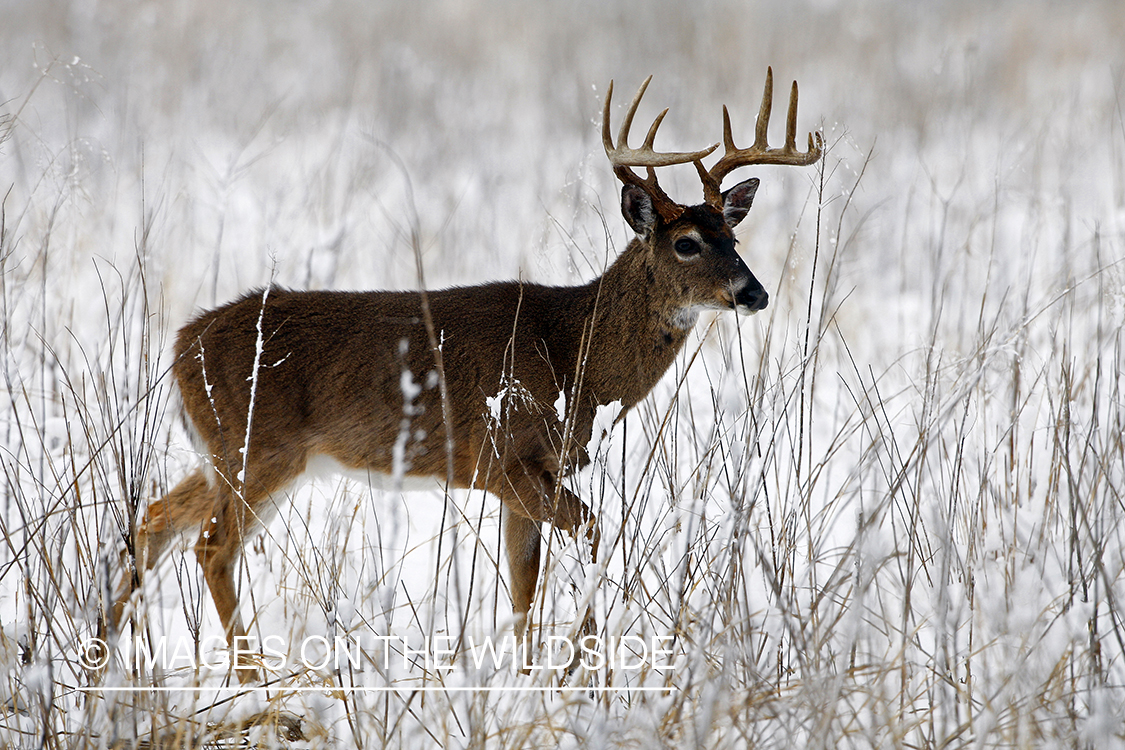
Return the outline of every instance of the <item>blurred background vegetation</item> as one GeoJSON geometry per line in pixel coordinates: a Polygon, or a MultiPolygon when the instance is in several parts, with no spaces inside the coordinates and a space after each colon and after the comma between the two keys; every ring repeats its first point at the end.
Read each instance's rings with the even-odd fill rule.
{"type": "MultiPolygon", "coordinates": [[[[121,521],[195,461],[167,406],[167,341],[191,313],[270,281],[302,288],[413,288],[418,284],[410,238],[419,233],[428,287],[516,277],[558,285],[593,279],[628,241],[599,136],[601,100],[611,78],[621,101],[648,74],[655,75],[639,119],[671,107],[658,147],[691,150],[719,139],[723,103],[748,141],[767,65],[773,65],[780,102],[791,79],[801,84],[800,131],[823,130],[829,149],[822,169],[758,168],[764,184],[740,233],[740,252],[771,293],[771,308],[748,323],[725,316],[694,344],[704,355],[686,377],[681,366],[629,422],[627,458],[594,470],[652,494],[652,505],[633,513],[606,495],[603,521],[646,537],[607,573],[607,603],[637,592],[627,570],[643,570],[651,600],[633,599],[605,621],[627,633],[635,622],[684,637],[677,692],[660,699],[595,703],[433,695],[421,708],[387,698],[378,716],[345,701],[318,737],[392,743],[620,745],[936,747],[973,742],[983,746],[1121,747],[1125,693],[1125,557],[1124,342],[1125,311],[1125,5],[1114,0],[1082,2],[647,2],[74,0],[0,0],[0,187],[4,208],[0,269],[5,379],[0,617],[7,667],[1,743],[98,744],[194,718],[167,702],[122,730],[121,707],[68,694],[84,677],[62,656],[89,627],[121,521]]],[[[288,585],[260,544],[248,557],[279,598],[308,583],[307,563],[293,564],[288,585]]],[[[182,622],[179,595],[213,632],[189,576],[178,592],[169,575],[166,621],[182,622]]],[[[661,181],[683,203],[700,199],[695,171],[678,167],[661,181]]],[[[274,622],[310,619],[309,633],[322,627],[307,591],[292,610],[276,605],[274,622]]],[[[282,549],[336,549],[312,534],[282,549]]]]}

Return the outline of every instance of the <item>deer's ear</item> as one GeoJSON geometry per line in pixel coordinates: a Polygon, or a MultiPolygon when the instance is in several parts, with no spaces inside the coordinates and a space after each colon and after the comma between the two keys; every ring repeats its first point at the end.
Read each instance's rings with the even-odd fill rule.
{"type": "Polygon", "coordinates": [[[736,226],[744,219],[750,208],[759,185],[759,178],[751,178],[734,186],[722,194],[723,200],[723,216],[728,226],[732,228],[736,226]]]}
{"type": "Polygon", "coordinates": [[[621,206],[623,217],[639,236],[647,236],[655,226],[656,220],[656,212],[652,198],[645,190],[636,185],[627,184],[622,187],[621,206]]]}

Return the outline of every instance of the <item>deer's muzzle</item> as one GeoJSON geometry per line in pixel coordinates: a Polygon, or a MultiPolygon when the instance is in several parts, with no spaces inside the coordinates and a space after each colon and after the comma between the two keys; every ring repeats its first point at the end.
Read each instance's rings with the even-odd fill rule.
{"type": "Polygon", "coordinates": [[[753,313],[765,309],[768,305],[768,294],[757,279],[751,277],[735,295],[735,309],[742,313],[753,313]]]}

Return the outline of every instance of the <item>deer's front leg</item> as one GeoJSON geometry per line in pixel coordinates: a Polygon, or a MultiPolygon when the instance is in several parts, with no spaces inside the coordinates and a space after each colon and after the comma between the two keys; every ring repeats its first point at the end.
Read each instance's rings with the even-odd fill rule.
{"type": "Polygon", "coordinates": [[[541,547],[540,522],[509,512],[505,518],[504,538],[508,557],[511,581],[510,586],[513,609],[516,619],[515,630],[517,638],[522,638],[527,630],[529,613],[539,572],[541,547]]]}
{"type": "Polygon", "coordinates": [[[556,484],[552,477],[548,504],[552,506],[555,526],[569,533],[576,538],[583,535],[589,541],[592,560],[596,563],[600,540],[600,533],[596,517],[585,502],[568,489],[556,484]],[[557,504],[554,502],[557,494],[557,504]]]}
{"type": "Polygon", "coordinates": [[[557,483],[553,474],[543,468],[517,467],[507,472],[489,489],[497,495],[512,514],[541,523],[548,523],[577,537],[583,534],[591,543],[595,561],[600,538],[597,529],[596,520],[590,508],[574,493],[557,483]]]}
{"type": "MultiPolygon", "coordinates": [[[[541,545],[541,523],[548,522],[577,536],[584,531],[591,544],[593,556],[597,559],[598,535],[594,517],[587,505],[573,493],[557,484],[550,472],[542,471],[537,473],[524,472],[508,475],[505,480],[506,493],[499,493],[507,512],[503,514],[505,544],[509,560],[511,597],[516,620],[514,630],[525,660],[530,659],[531,650],[530,608],[534,599],[540,563],[541,545]]],[[[594,633],[597,627],[588,608],[582,616],[579,637],[594,633]]],[[[530,669],[530,662],[525,661],[520,667],[525,672],[530,669]]],[[[578,651],[577,644],[571,644],[576,660],[578,651]]],[[[568,675],[577,665],[573,662],[567,669],[568,675]]]]}
{"type": "Polygon", "coordinates": [[[505,475],[493,490],[500,498],[508,511],[505,523],[505,541],[511,573],[511,592],[514,612],[517,617],[517,634],[525,629],[538,575],[541,543],[540,523],[548,523],[577,537],[583,533],[591,542],[595,560],[599,539],[594,516],[587,505],[571,491],[556,484],[554,477],[546,470],[526,471],[517,468],[505,475]]]}

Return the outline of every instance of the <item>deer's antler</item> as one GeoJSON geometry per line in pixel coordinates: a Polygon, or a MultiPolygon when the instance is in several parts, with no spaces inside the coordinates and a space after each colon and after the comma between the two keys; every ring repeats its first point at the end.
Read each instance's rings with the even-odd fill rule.
{"type": "Polygon", "coordinates": [[[798,88],[795,80],[792,85],[787,118],[785,144],[780,148],[769,148],[767,138],[767,131],[772,108],[773,77],[772,68],[768,68],[764,92],[755,128],[755,140],[752,146],[742,149],[736,147],[733,140],[729,114],[724,104],[723,111],[724,126],[723,139],[725,153],[710,170],[705,170],[700,160],[694,161],[703,184],[705,200],[712,205],[722,209],[721,182],[725,176],[735,169],[743,166],[760,164],[806,166],[814,163],[822,156],[823,140],[819,132],[809,134],[807,151],[797,151],[795,144],[798,100],[798,88]]]}
{"type": "Polygon", "coordinates": [[[698,162],[718,148],[718,143],[700,151],[690,152],[655,152],[654,141],[658,128],[669,109],[664,109],[653,122],[641,147],[632,149],[627,143],[628,136],[636,110],[653,76],[649,76],[642,84],[635,95],[623,121],[615,145],[611,138],[609,121],[613,82],[609,85],[604,105],[602,135],[604,148],[616,175],[623,183],[637,185],[644,189],[653,200],[654,207],[665,221],[671,221],[682,213],[683,207],[671,200],[659,186],[655,172],[656,167],[698,162]],[[648,178],[641,178],[631,167],[646,167],[648,178]]]}

